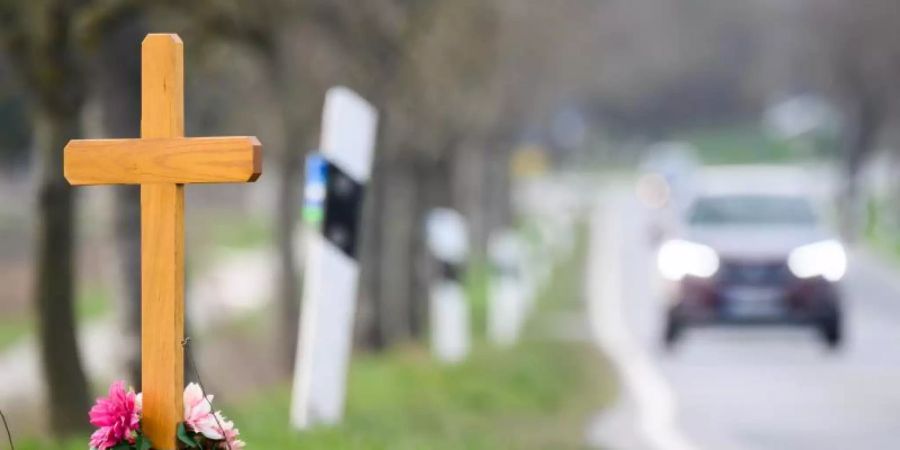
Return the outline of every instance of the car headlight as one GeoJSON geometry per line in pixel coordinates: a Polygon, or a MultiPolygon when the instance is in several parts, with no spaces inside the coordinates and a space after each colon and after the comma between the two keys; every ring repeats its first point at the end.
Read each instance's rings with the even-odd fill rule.
{"type": "Polygon", "coordinates": [[[687,275],[704,278],[712,277],[719,269],[719,258],[715,251],[708,246],[683,240],[671,240],[666,242],[660,247],[657,257],[657,262],[660,273],[664,278],[675,281],[681,280],[687,275]]]}
{"type": "Polygon", "coordinates": [[[847,271],[847,255],[841,243],[835,240],[828,240],[802,246],[795,249],[788,256],[788,267],[797,278],[809,278],[820,276],[832,282],[839,281],[847,271]]]}

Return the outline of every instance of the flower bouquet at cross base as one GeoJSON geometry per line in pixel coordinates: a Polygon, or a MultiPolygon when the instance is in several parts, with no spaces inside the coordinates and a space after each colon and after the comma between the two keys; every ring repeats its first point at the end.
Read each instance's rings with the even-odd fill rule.
{"type": "MultiPolygon", "coordinates": [[[[89,413],[90,423],[99,428],[90,436],[90,450],[149,450],[153,448],[152,444],[141,430],[142,395],[131,389],[125,389],[125,382],[119,381],[112,384],[106,397],[99,398],[89,413]]],[[[201,387],[195,383],[191,383],[185,388],[183,396],[184,406],[184,421],[179,423],[177,431],[179,449],[218,450],[243,450],[246,444],[238,439],[239,433],[238,429],[218,411],[212,412],[212,395],[205,396],[201,387]]]]}

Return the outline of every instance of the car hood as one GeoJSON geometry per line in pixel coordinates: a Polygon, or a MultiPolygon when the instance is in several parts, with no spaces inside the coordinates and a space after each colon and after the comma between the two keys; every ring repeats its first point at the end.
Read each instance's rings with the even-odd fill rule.
{"type": "Polygon", "coordinates": [[[686,236],[688,240],[706,245],[714,249],[724,259],[740,259],[763,260],[786,258],[791,251],[800,246],[827,239],[831,236],[823,230],[813,227],[775,226],[707,226],[690,228],[686,236]]]}

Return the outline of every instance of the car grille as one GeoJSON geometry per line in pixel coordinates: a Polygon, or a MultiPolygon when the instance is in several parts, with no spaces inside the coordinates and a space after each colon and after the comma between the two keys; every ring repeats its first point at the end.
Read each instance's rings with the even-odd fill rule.
{"type": "Polygon", "coordinates": [[[721,282],[729,284],[748,285],[762,285],[783,284],[791,279],[791,274],[785,261],[754,262],[736,261],[722,261],[718,277],[721,282]]]}

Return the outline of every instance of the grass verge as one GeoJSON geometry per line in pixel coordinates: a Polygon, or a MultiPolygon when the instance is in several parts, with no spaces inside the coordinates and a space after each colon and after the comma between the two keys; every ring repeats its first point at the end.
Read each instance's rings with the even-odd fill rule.
{"type": "MultiPolygon", "coordinates": [[[[239,427],[250,449],[389,449],[393,450],[432,449],[583,449],[586,426],[594,414],[610,402],[614,394],[613,380],[610,369],[591,343],[563,341],[547,333],[543,322],[558,312],[580,307],[584,245],[579,245],[575,255],[556,270],[550,284],[541,295],[540,306],[519,344],[509,349],[497,349],[480,338],[475,339],[472,354],[464,363],[453,366],[438,365],[423,346],[413,345],[378,354],[356,354],[348,378],[347,409],[343,424],[302,433],[295,432],[287,426],[290,392],[289,384],[277,385],[222,407],[239,427]]],[[[83,450],[87,440],[83,439],[54,445],[36,441],[21,442],[19,450],[83,450]]]]}
{"type": "Polygon", "coordinates": [[[676,135],[677,139],[691,143],[697,148],[698,156],[704,164],[714,165],[725,164],[785,163],[795,161],[800,157],[788,143],[776,140],[766,134],[756,126],[746,125],[740,126],[692,130],[676,135]]]}

